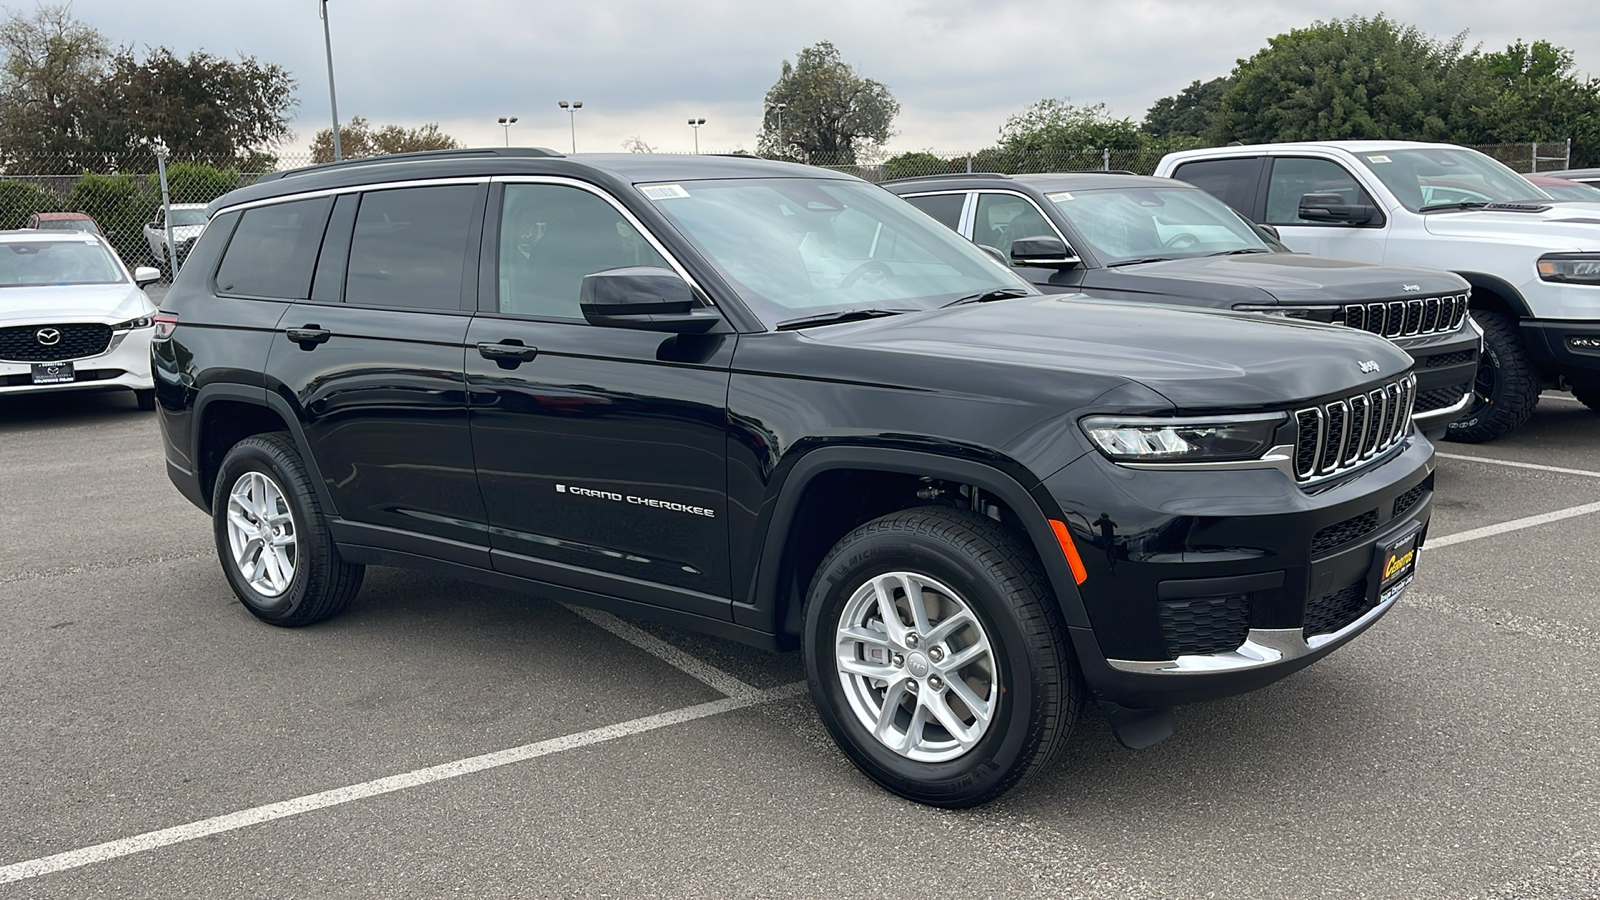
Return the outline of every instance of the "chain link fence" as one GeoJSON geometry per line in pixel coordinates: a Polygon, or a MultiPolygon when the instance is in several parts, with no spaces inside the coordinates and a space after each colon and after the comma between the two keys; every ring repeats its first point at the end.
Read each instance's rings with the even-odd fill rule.
{"type": "MultiPolygon", "coordinates": [[[[71,227],[72,219],[35,219],[36,214],[69,212],[88,215],[129,267],[154,264],[166,267],[165,236],[161,220],[161,191],[154,154],[143,153],[105,158],[95,171],[70,171],[64,161],[61,174],[0,175],[0,229],[31,227],[71,227]]],[[[1167,149],[1089,148],[1083,150],[1018,153],[993,148],[972,152],[906,152],[873,162],[838,163],[814,157],[812,164],[852,174],[874,183],[895,178],[966,172],[1016,174],[1099,169],[1151,174],[1167,149]]],[[[233,189],[249,184],[264,173],[217,166],[202,161],[168,160],[167,169],[170,202],[176,207],[200,206],[233,189]]],[[[1472,147],[1521,172],[1560,169],[1570,158],[1570,142],[1479,145],[1472,147]]],[[[309,153],[279,156],[275,172],[314,163],[309,153]]],[[[50,169],[35,162],[34,171],[50,169]]],[[[175,208],[175,221],[183,218],[175,208]]],[[[179,247],[180,264],[185,248],[179,247]]]]}

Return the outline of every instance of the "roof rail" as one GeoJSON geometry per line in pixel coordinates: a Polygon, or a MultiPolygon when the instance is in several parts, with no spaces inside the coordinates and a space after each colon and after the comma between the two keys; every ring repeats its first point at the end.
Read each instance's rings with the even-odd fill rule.
{"type": "Polygon", "coordinates": [[[908,176],[877,182],[881,184],[886,184],[909,181],[960,179],[976,178],[981,179],[995,179],[1010,180],[1011,176],[1006,174],[987,172],[975,172],[971,173],[944,173],[916,176],[908,176]]]}
{"type": "Polygon", "coordinates": [[[402,161],[465,159],[487,157],[528,158],[561,158],[567,155],[545,148],[492,148],[418,151],[347,159],[335,162],[316,164],[280,172],[265,173],[256,179],[256,183],[260,183],[331,170],[402,161]]]}

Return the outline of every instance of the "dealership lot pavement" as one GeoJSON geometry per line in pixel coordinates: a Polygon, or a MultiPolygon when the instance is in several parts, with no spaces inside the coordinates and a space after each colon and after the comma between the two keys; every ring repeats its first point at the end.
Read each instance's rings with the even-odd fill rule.
{"type": "Polygon", "coordinates": [[[1181,710],[1174,738],[1144,753],[1121,750],[1096,712],[1086,714],[1057,767],[990,807],[961,813],[920,808],[877,790],[841,758],[800,693],[801,661],[424,574],[375,568],[349,615],[294,632],[258,625],[230,596],[211,550],[209,522],[166,482],[154,420],[125,395],[0,400],[0,684],[0,897],[871,896],[1600,898],[1600,601],[1600,417],[1552,392],[1527,430],[1497,445],[1441,445],[1436,516],[1416,586],[1374,630],[1314,667],[1256,694],[1181,710]]]}

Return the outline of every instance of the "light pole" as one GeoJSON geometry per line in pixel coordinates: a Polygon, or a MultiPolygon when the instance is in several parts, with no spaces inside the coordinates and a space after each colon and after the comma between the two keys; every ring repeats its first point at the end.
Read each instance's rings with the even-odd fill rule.
{"type": "Polygon", "coordinates": [[[565,109],[569,112],[569,124],[571,131],[572,152],[576,154],[575,129],[575,112],[583,107],[583,101],[573,101],[561,100],[557,102],[560,108],[565,109]]]}
{"type": "Polygon", "coordinates": [[[786,102],[779,102],[772,105],[777,114],[777,135],[780,145],[783,143],[783,112],[786,107],[786,102]]]}
{"type": "Polygon", "coordinates": [[[694,130],[694,153],[699,154],[698,143],[698,131],[707,121],[703,118],[689,118],[688,123],[694,130]]]}
{"type": "Polygon", "coordinates": [[[505,134],[505,146],[509,148],[509,127],[518,121],[518,117],[514,116],[502,116],[497,118],[497,123],[501,125],[505,134]]]}
{"type": "Polygon", "coordinates": [[[330,97],[330,105],[332,120],[332,138],[335,162],[342,159],[339,119],[337,109],[333,61],[327,11],[327,0],[319,0],[320,15],[324,25],[324,30],[330,97]]]}

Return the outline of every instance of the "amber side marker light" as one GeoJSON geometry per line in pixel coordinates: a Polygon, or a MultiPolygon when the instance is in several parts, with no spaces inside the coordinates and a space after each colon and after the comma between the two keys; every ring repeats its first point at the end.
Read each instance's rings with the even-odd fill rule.
{"type": "Polygon", "coordinates": [[[1057,520],[1049,520],[1064,556],[1071,570],[1076,583],[1081,585],[1087,578],[1086,570],[1065,523],[1057,520]]]}

